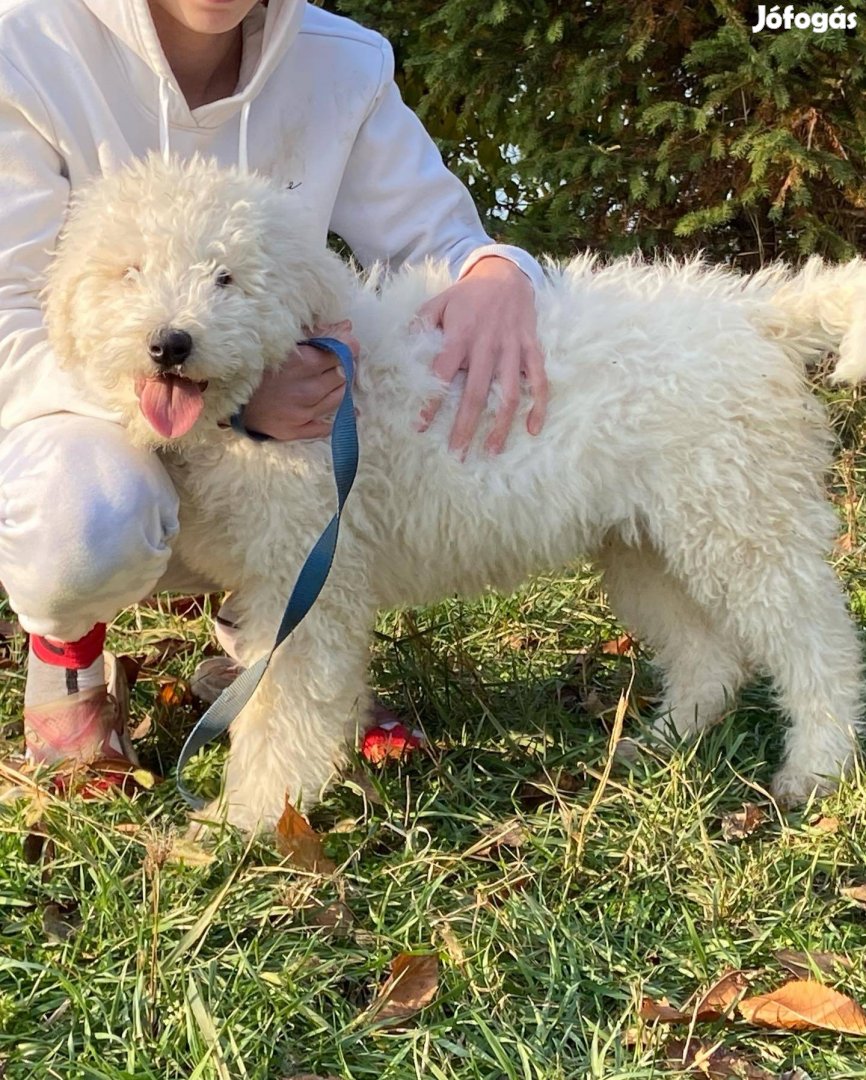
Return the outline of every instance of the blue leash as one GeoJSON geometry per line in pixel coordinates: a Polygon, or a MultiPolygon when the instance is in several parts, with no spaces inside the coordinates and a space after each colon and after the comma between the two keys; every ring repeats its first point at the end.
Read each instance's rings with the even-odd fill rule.
{"type": "Polygon", "coordinates": [[[334,419],[331,437],[332,461],[338,500],[338,509],[314,545],[300,571],[284,612],[273,644],[268,654],[242,673],[220,696],[199,720],[185,741],[177,763],[177,787],[184,800],[195,809],[201,808],[205,802],[186,788],[182,781],[182,774],[190,759],[203,747],[224,733],[250,700],[266,671],[275,652],[306,616],[321,592],[333,562],[338,536],[341,513],[356,475],[358,460],[358,443],[352,394],[354,366],[351,351],[345,344],[335,338],[317,337],[300,342],[335,354],[342,367],[346,379],[343,397],[334,419]]]}

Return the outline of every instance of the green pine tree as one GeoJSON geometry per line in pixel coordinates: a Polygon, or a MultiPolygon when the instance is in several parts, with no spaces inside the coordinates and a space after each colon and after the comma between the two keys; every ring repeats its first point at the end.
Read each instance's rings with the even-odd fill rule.
{"type": "MultiPolygon", "coordinates": [[[[399,82],[407,103],[419,113],[450,166],[471,186],[489,232],[530,249],[564,255],[586,246],[617,253],[634,250],[705,251],[748,268],[776,257],[793,259],[812,252],[844,259],[863,246],[866,217],[866,0],[847,0],[843,8],[859,17],[856,30],[751,32],[757,5],[739,0],[632,0],[338,0],[324,5],[385,33],[396,49],[399,82]]],[[[835,4],[808,4],[795,10],[833,12],[835,4]]]]}

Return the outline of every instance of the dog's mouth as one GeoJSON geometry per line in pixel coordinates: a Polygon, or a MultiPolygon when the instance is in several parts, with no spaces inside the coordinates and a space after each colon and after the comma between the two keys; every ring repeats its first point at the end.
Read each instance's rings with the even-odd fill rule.
{"type": "Polygon", "coordinates": [[[197,382],[176,372],[169,371],[148,377],[138,377],[135,387],[142,413],[149,424],[162,438],[179,438],[190,431],[204,408],[203,392],[207,387],[207,381],[197,382]]]}

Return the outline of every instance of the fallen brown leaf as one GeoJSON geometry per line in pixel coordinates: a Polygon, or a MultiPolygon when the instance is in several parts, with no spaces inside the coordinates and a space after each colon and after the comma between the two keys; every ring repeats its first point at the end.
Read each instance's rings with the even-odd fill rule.
{"type": "Polygon", "coordinates": [[[855,886],[845,887],[840,890],[842,895],[862,906],[866,906],[866,884],[861,884],[855,886]]]}
{"type": "Polygon", "coordinates": [[[442,923],[438,928],[438,933],[447,951],[449,957],[453,964],[462,969],[466,968],[466,956],[462,946],[452,928],[446,923],[442,923]]]}
{"type": "Polygon", "coordinates": [[[172,709],[181,707],[192,702],[192,695],[188,685],[184,680],[174,677],[161,680],[161,685],[157,695],[158,700],[165,708],[172,709]]]}
{"type": "Polygon", "coordinates": [[[628,634],[624,634],[617,638],[603,642],[601,646],[601,652],[606,655],[619,656],[629,655],[633,653],[636,643],[635,639],[628,634]]]}
{"type": "Polygon", "coordinates": [[[834,551],[839,554],[846,554],[851,553],[854,549],[855,541],[853,536],[850,531],[844,533],[837,537],[834,543],[834,551]]]}
{"type": "Polygon", "coordinates": [[[279,854],[289,858],[292,864],[302,869],[322,874],[330,874],[336,870],[336,864],[324,854],[321,837],[312,828],[304,817],[291,805],[287,795],[284,811],[276,827],[276,846],[279,854]]]}
{"type": "Polygon", "coordinates": [[[138,741],[148,735],[152,729],[153,725],[153,721],[152,716],[148,714],[129,732],[131,741],[138,741]]]}
{"type": "Polygon", "coordinates": [[[722,834],[725,840],[729,841],[745,839],[753,833],[767,818],[766,813],[757,805],[750,803],[744,803],[741,810],[729,812],[722,815],[721,820],[722,834]]]}
{"type": "Polygon", "coordinates": [[[561,769],[556,769],[551,772],[539,772],[521,785],[519,796],[521,803],[528,809],[537,809],[547,804],[573,795],[580,790],[581,782],[577,777],[561,769]]]}
{"type": "Polygon", "coordinates": [[[800,951],[789,949],[783,949],[777,951],[774,955],[779,964],[798,979],[807,979],[811,977],[815,969],[828,976],[832,976],[839,967],[849,969],[853,966],[848,958],[831,952],[813,951],[800,951]]]}
{"type": "Polygon", "coordinates": [[[667,999],[656,1001],[645,997],[641,1002],[639,1008],[639,1016],[646,1022],[657,1022],[669,1024],[689,1022],[691,1019],[691,1015],[680,1009],[670,1005],[667,999]]]}
{"type": "Polygon", "coordinates": [[[525,826],[515,819],[503,823],[487,825],[482,830],[489,840],[485,845],[479,848],[474,848],[474,854],[484,856],[501,847],[518,849],[529,839],[529,833],[525,826]]]}
{"type": "Polygon", "coordinates": [[[744,971],[736,970],[725,973],[703,994],[692,1011],[695,1015],[697,1020],[701,1021],[718,1019],[729,1014],[732,1008],[749,987],[749,977],[744,971]]]}
{"type": "Polygon", "coordinates": [[[80,928],[82,920],[75,904],[61,905],[54,903],[49,903],[44,907],[42,922],[43,930],[48,940],[57,943],[62,943],[69,940],[80,928]]]}
{"type": "Polygon", "coordinates": [[[666,998],[656,1002],[645,997],[641,1002],[639,1012],[642,1020],[670,1024],[715,1021],[726,1015],[748,987],[750,977],[743,971],[736,970],[725,973],[700,996],[694,995],[682,1009],[670,1005],[666,998]]]}
{"type": "Polygon", "coordinates": [[[809,826],[817,831],[822,833],[833,834],[837,833],[840,827],[840,822],[838,818],[818,815],[808,822],[809,826]]]}
{"type": "Polygon", "coordinates": [[[339,938],[346,937],[350,934],[354,921],[354,915],[347,905],[341,901],[336,901],[326,906],[322,907],[317,906],[310,911],[308,918],[308,924],[324,931],[327,937],[339,938]]]}
{"type": "Polygon", "coordinates": [[[669,1064],[701,1074],[710,1080],[774,1080],[776,1074],[765,1069],[738,1051],[729,1050],[720,1046],[707,1045],[699,1040],[689,1039],[670,1042],[666,1047],[667,1060],[669,1064]]]}
{"type": "Polygon", "coordinates": [[[820,983],[810,980],[794,980],[769,993],[745,999],[739,1003],[739,1010],[746,1020],[757,1025],[788,1030],[804,1030],[821,1029],[856,1035],[866,1035],[866,1012],[852,999],[820,983]]]}
{"type": "Polygon", "coordinates": [[[390,975],[381,988],[370,1010],[376,1020],[392,1020],[408,1018],[432,1001],[438,991],[438,954],[420,954],[400,953],[392,962],[390,975]]]}
{"type": "Polygon", "coordinates": [[[366,772],[363,768],[357,767],[350,773],[345,776],[342,782],[347,786],[357,788],[362,797],[370,803],[374,805],[383,805],[383,800],[379,792],[366,772]]]}

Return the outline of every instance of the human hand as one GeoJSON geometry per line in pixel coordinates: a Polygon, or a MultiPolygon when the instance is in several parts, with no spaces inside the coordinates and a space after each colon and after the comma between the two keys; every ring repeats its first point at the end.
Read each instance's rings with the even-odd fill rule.
{"type": "MultiPolygon", "coordinates": [[[[342,399],[345,381],[341,365],[334,354],[306,345],[298,345],[280,368],[267,372],[244,410],[244,424],[248,430],[258,432],[280,441],[323,438],[330,434],[334,415],[342,399]]],[[[353,335],[351,322],[346,320],[332,325],[316,326],[308,336],[333,336],[348,346],[357,361],[359,343],[353,335]]]]}
{"type": "MultiPolygon", "coordinates": [[[[445,335],[442,350],[433,362],[433,372],[449,385],[460,369],[467,372],[466,382],[450,437],[449,448],[465,456],[477,430],[493,381],[501,383],[502,401],[484,446],[490,453],[501,453],[520,402],[520,378],[527,378],[533,402],[527,417],[527,429],[532,436],[541,432],[548,400],[548,386],[544,368],[544,359],[538,343],[534,291],[529,279],[515,264],[497,255],[480,259],[463,278],[420,308],[416,316],[426,326],[440,328],[445,335]]],[[[420,430],[427,430],[445,398],[445,391],[425,404],[421,414],[420,430]]]]}

